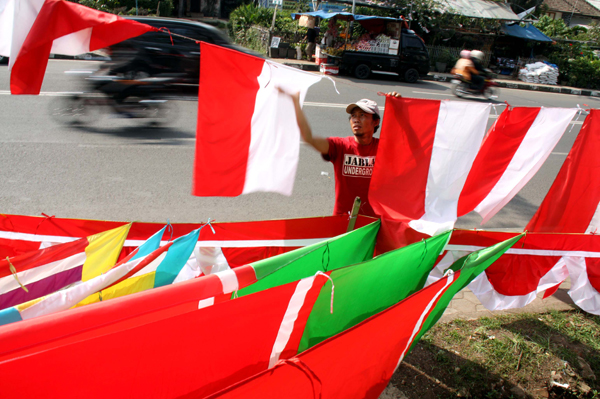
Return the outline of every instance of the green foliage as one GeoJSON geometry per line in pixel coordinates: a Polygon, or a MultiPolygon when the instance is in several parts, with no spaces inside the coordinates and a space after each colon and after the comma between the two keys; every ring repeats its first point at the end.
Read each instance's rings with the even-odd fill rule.
{"type": "Polygon", "coordinates": [[[542,16],[534,26],[548,36],[557,39],[565,39],[575,41],[592,42],[597,45],[600,38],[600,26],[597,24],[593,24],[589,29],[582,26],[578,26],[568,27],[562,19],[553,19],[548,16],[542,16]]]}
{"type": "MultiPolygon", "coordinates": [[[[398,18],[400,15],[399,11],[394,9],[384,9],[374,8],[363,6],[355,6],[355,14],[366,15],[378,16],[387,17],[398,18]]],[[[349,6],[347,10],[349,12],[351,12],[351,7],[349,6]]]]}
{"type": "Polygon", "coordinates": [[[270,27],[273,15],[273,10],[268,8],[259,7],[251,3],[251,4],[242,5],[231,12],[229,25],[232,36],[238,31],[247,29],[253,25],[256,25],[266,27],[270,27]]]}
{"type": "Polygon", "coordinates": [[[559,79],[569,86],[594,89],[600,89],[600,61],[592,51],[590,46],[597,46],[600,38],[600,26],[594,25],[588,29],[580,26],[569,27],[560,19],[554,20],[547,16],[542,16],[535,26],[548,36],[554,38],[557,42],[550,46],[546,52],[549,60],[558,66],[560,75],[559,79]]]}
{"type": "Polygon", "coordinates": [[[541,32],[550,37],[555,38],[565,38],[569,31],[569,29],[562,19],[553,19],[546,15],[541,17],[535,25],[541,32]]]}

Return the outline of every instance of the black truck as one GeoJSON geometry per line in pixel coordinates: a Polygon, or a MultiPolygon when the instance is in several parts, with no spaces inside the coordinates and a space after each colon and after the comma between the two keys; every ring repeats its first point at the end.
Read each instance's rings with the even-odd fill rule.
{"type": "Polygon", "coordinates": [[[340,56],[327,55],[327,63],[337,65],[341,74],[348,74],[360,79],[367,79],[375,72],[392,73],[397,74],[399,78],[409,83],[415,83],[421,77],[426,75],[429,71],[429,55],[424,43],[413,31],[407,29],[403,29],[395,50],[391,46],[388,54],[349,50],[344,51],[340,56]]]}

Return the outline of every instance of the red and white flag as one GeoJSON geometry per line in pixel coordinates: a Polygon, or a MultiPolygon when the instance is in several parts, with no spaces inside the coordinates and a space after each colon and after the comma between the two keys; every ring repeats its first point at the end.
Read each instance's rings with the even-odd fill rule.
{"type": "Polygon", "coordinates": [[[526,231],[543,232],[580,233],[597,233],[600,226],[600,160],[598,154],[600,154],[600,110],[591,110],[584,122],[581,130],[551,188],[535,214],[526,227],[526,231]]]}
{"type": "MultiPolygon", "coordinates": [[[[585,234],[528,233],[499,259],[474,280],[468,286],[485,307],[490,310],[501,310],[521,308],[529,304],[543,293],[545,298],[553,294],[561,283],[569,276],[571,277],[571,288],[568,293],[578,306],[589,313],[600,314],[600,236],[585,234]]],[[[465,230],[455,230],[440,260],[428,278],[428,284],[442,278],[444,272],[454,261],[479,249],[487,247],[515,236],[520,233],[465,230]]]]}
{"type": "Polygon", "coordinates": [[[253,192],[275,192],[291,196],[299,157],[300,132],[297,124],[293,102],[289,95],[279,93],[278,86],[290,93],[300,92],[301,104],[309,87],[321,80],[320,76],[236,51],[208,44],[202,42],[196,147],[192,195],[201,196],[236,196],[253,192]]]}
{"type": "Polygon", "coordinates": [[[490,103],[480,103],[387,97],[381,137],[369,192],[369,199],[376,213],[385,218],[407,222],[415,230],[432,236],[440,232],[452,229],[457,218],[457,209],[460,195],[485,133],[491,107],[490,103]]]}
{"type": "Polygon", "coordinates": [[[11,60],[13,67],[11,74],[11,94],[39,94],[49,56],[51,52],[70,55],[75,55],[97,50],[156,29],[148,25],[125,19],[115,15],[95,10],[72,2],[61,0],[45,0],[26,35],[27,27],[39,4],[37,1],[26,2],[22,5],[15,4],[15,12],[19,11],[22,7],[29,6],[26,13],[27,17],[24,25],[13,24],[18,33],[14,34],[15,40],[11,39],[11,60]],[[18,42],[25,33],[26,38],[19,49],[18,42]],[[13,53],[19,51],[16,60],[12,59],[13,53]]]}
{"type": "Polygon", "coordinates": [[[458,217],[475,210],[483,217],[482,225],[489,220],[516,195],[537,172],[555,147],[578,110],[574,108],[547,108],[507,107],[490,130],[474,162],[460,197],[458,208],[458,217]]]}
{"type": "Polygon", "coordinates": [[[369,196],[374,209],[383,219],[400,226],[395,229],[402,230],[401,237],[389,240],[401,244],[410,243],[411,228],[421,234],[433,235],[452,228],[458,217],[476,209],[483,217],[485,222],[514,197],[539,169],[567,128],[577,109],[554,108],[513,108],[505,110],[483,139],[491,104],[475,104],[462,102],[387,98],[377,162],[373,173],[369,196]]]}
{"type": "Polygon", "coordinates": [[[44,3],[44,0],[5,0],[0,2],[0,54],[9,58],[9,70],[11,69],[26,38],[38,14],[44,3]],[[14,21],[18,21],[17,25],[14,21]]]}

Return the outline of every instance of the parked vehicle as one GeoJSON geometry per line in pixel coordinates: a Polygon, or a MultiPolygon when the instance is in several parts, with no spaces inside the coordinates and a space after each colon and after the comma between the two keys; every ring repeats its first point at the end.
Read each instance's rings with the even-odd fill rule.
{"type": "Polygon", "coordinates": [[[417,82],[419,78],[426,75],[429,71],[429,55],[424,43],[413,31],[406,29],[402,29],[402,33],[399,42],[399,47],[396,54],[384,54],[361,51],[344,51],[341,56],[336,57],[328,56],[328,63],[333,63],[339,67],[341,73],[350,74],[360,79],[367,79],[375,72],[395,73],[402,79],[409,83],[413,83],[417,82]]]}
{"type": "Polygon", "coordinates": [[[468,96],[474,95],[478,95],[482,96],[487,99],[497,98],[498,94],[498,85],[490,76],[490,75],[486,78],[482,89],[474,89],[471,82],[466,80],[462,75],[455,74],[451,82],[452,86],[452,91],[455,96],[462,98],[468,96]]]}
{"type": "Polygon", "coordinates": [[[195,41],[202,41],[240,51],[245,52],[249,51],[232,43],[222,31],[210,25],[194,21],[170,18],[146,17],[125,17],[132,20],[150,25],[157,28],[165,28],[164,32],[149,32],[114,45],[110,49],[112,61],[111,74],[124,76],[136,79],[167,74],[173,77],[179,77],[181,82],[197,84],[199,79],[200,51],[200,45],[195,41]]]}
{"type": "MultiPolygon", "coordinates": [[[[63,123],[73,125],[83,125],[92,123],[98,113],[111,113],[119,117],[128,118],[143,119],[153,125],[158,125],[170,121],[173,117],[173,110],[167,103],[165,96],[169,91],[172,78],[165,78],[153,77],[136,80],[132,80],[122,77],[103,75],[92,75],[86,78],[88,89],[85,93],[62,97],[56,102],[51,105],[51,116],[63,123]]],[[[88,71],[90,75],[94,71],[88,71]]]]}

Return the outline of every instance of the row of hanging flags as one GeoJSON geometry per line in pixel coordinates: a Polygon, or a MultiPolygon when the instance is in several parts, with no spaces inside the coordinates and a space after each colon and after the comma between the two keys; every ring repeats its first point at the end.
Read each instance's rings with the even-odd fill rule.
{"type": "MultiPolygon", "coordinates": [[[[523,307],[542,294],[551,296],[568,276],[571,280],[570,297],[583,310],[600,315],[600,242],[597,233],[600,217],[598,110],[591,110],[554,184],[524,233],[453,230],[457,218],[474,210],[487,222],[537,173],[579,109],[507,107],[486,133],[491,104],[399,98],[386,98],[381,138],[368,199],[382,220],[359,216],[356,230],[347,232],[348,216],[256,222],[187,224],[123,223],[0,214],[0,373],[8,383],[3,385],[3,397],[227,397],[280,397],[284,389],[288,397],[377,398],[401,362],[421,336],[440,318],[453,296],[467,285],[490,310],[523,307]]],[[[234,51],[203,43],[198,104],[212,103],[211,112],[199,112],[193,194],[204,196],[233,196],[262,190],[291,195],[299,156],[299,132],[290,98],[278,91],[299,92],[303,103],[307,89],[321,77],[234,51]]],[[[39,94],[49,53],[70,54],[91,51],[156,29],[63,0],[6,0],[0,3],[0,54],[10,56],[12,94],[39,94]]]]}
{"type": "MultiPolygon", "coordinates": [[[[280,397],[284,380],[297,397],[314,397],[305,391],[319,385],[320,397],[378,397],[411,347],[441,317],[452,298],[526,235],[513,234],[494,244],[473,251],[451,263],[436,281],[430,281],[432,271],[455,232],[445,232],[373,258],[381,221],[359,215],[356,229],[346,233],[349,218],[343,216],[258,222],[167,225],[107,222],[3,215],[0,219],[0,255],[7,257],[2,269],[15,281],[55,278],[55,292],[34,292],[28,302],[17,305],[3,304],[0,316],[0,372],[9,383],[3,385],[3,397],[106,397],[207,397],[211,396],[280,397]],[[59,277],[62,263],[68,263],[66,249],[76,243],[84,247],[83,270],[87,270],[89,260],[102,253],[111,254],[114,265],[65,283],[59,277]],[[108,358],[110,366],[91,366],[108,358]],[[139,279],[147,277],[152,282],[139,284],[139,279]],[[31,375],[36,375],[36,384],[30,384],[31,375]],[[99,236],[103,244],[89,247],[97,241],[99,236]],[[43,248],[33,251],[25,249],[37,246],[43,248]],[[54,275],[47,267],[54,264],[54,275]]],[[[31,283],[19,285],[24,292],[31,283]]]]}

